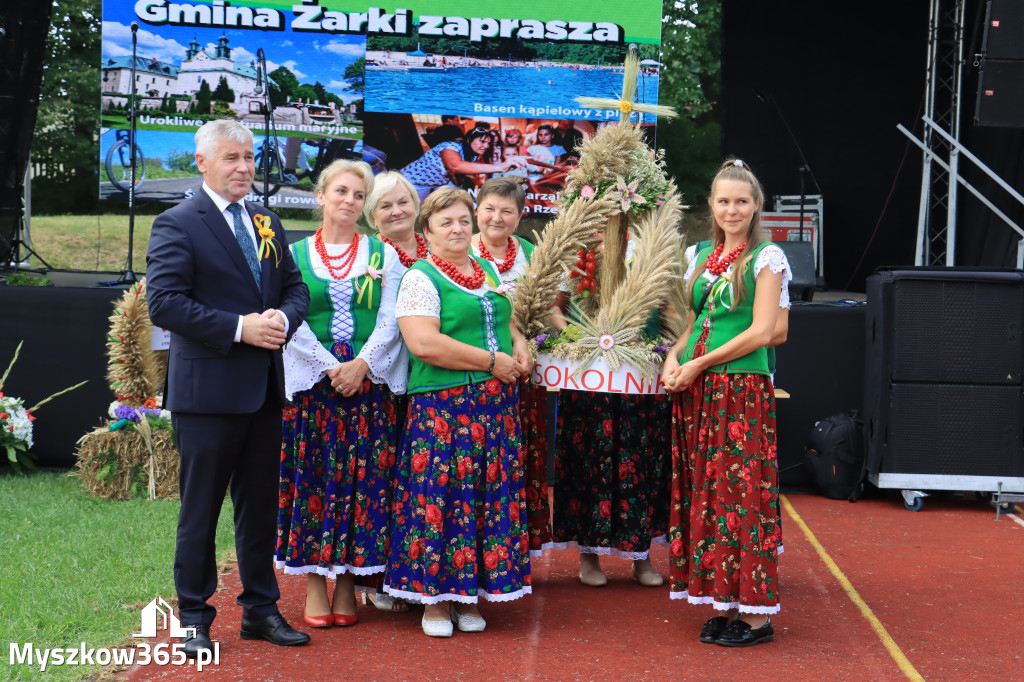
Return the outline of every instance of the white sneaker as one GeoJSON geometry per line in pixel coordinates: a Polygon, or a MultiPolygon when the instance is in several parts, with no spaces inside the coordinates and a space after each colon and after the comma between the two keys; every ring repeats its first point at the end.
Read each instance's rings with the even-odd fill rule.
{"type": "Polygon", "coordinates": [[[442,620],[438,621],[428,620],[424,616],[421,621],[421,625],[424,633],[431,637],[445,638],[452,637],[453,633],[453,625],[451,620],[442,620]]]}
{"type": "Polygon", "coordinates": [[[485,630],[486,626],[486,622],[482,617],[462,614],[457,611],[453,603],[451,609],[451,618],[458,630],[464,632],[481,632],[485,630]]]}

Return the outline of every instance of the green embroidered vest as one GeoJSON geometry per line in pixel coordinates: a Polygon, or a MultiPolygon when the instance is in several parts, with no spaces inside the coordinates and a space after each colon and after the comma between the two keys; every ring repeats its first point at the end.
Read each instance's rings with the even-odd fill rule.
{"type": "MultiPolygon", "coordinates": [[[[310,292],[310,302],[306,322],[324,347],[330,352],[335,343],[347,341],[351,344],[354,356],[359,353],[373,331],[375,326],[382,293],[382,277],[374,278],[365,273],[347,280],[324,279],[315,274],[311,259],[320,257],[309,249],[310,239],[305,239],[290,245],[294,259],[310,292]],[[336,337],[333,322],[338,314],[351,316],[353,332],[349,338],[336,337]],[[331,296],[330,289],[332,282],[338,282],[337,286],[348,287],[346,309],[340,312],[337,308],[338,302],[331,296]]],[[[384,251],[383,244],[379,239],[360,235],[360,240],[366,240],[369,250],[369,264],[379,270],[383,271],[384,251]]]]}
{"type": "MultiPolygon", "coordinates": [[[[693,288],[693,298],[691,305],[695,308],[703,297],[705,289],[710,286],[712,290],[701,313],[696,319],[686,347],[681,353],[679,359],[680,363],[693,359],[694,350],[703,332],[705,321],[710,321],[705,354],[714,351],[750,327],[753,319],[753,303],[755,291],[755,280],[753,274],[753,266],[760,251],[771,242],[764,242],[753,251],[742,273],[733,272],[731,276],[744,278],[746,295],[741,303],[734,302],[732,294],[732,288],[722,276],[712,283],[701,275],[693,288]]],[[[709,367],[707,371],[713,373],[770,374],[766,347],[762,346],[748,354],[725,363],[709,367]]],[[[699,262],[705,260],[711,252],[710,246],[701,250],[697,256],[699,262]]]]}
{"type": "MultiPolygon", "coordinates": [[[[509,327],[512,309],[510,300],[505,296],[489,290],[482,296],[466,292],[443,275],[426,259],[419,259],[408,270],[417,270],[427,275],[440,296],[440,332],[456,340],[478,348],[512,353],[512,339],[509,327]]],[[[481,370],[453,370],[427,364],[410,352],[410,376],[408,394],[425,392],[486,381],[494,377],[489,372],[481,370]]],[[[500,282],[497,270],[490,262],[481,258],[473,257],[487,275],[490,286],[500,282]]]]}
{"type": "Polygon", "coordinates": [[[520,247],[524,251],[527,262],[530,262],[534,249],[534,245],[527,240],[514,234],[514,238],[518,241],[520,247]]]}
{"type": "MultiPolygon", "coordinates": [[[[768,370],[771,375],[776,374],[776,352],[774,347],[768,347],[766,350],[768,366],[768,370]]],[[[711,246],[711,240],[703,240],[695,244],[695,251],[699,254],[704,249],[711,246]]]]}

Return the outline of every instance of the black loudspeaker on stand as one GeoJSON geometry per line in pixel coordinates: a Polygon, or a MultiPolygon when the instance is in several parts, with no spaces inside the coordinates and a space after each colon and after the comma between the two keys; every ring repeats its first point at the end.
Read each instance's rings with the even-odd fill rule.
{"type": "Polygon", "coordinates": [[[987,5],[981,54],[975,56],[975,64],[979,69],[979,80],[974,121],[977,126],[1011,127],[1019,128],[1024,127],[1024,4],[1019,0],[989,0],[987,5]]]}
{"type": "Polygon", "coordinates": [[[909,508],[913,508],[910,497],[920,498],[914,491],[937,490],[1024,493],[1024,272],[1013,270],[1002,271],[943,268],[916,268],[881,272],[867,279],[868,300],[864,408],[867,436],[867,477],[880,488],[902,488],[909,508]]]}
{"type": "Polygon", "coordinates": [[[811,301],[816,285],[816,275],[814,259],[814,245],[809,241],[780,241],[774,243],[784,251],[790,264],[792,276],[789,286],[791,301],[811,301]]]}

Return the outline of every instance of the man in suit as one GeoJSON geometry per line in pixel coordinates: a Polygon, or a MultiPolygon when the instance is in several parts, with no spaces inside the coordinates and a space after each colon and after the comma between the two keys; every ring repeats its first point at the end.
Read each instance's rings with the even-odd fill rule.
{"type": "Polygon", "coordinates": [[[255,171],[252,133],[237,121],[219,120],[204,124],[196,134],[196,163],[205,180],[199,192],[154,219],[147,258],[147,291],[151,322],[170,331],[169,363],[164,405],[171,411],[180,457],[180,511],[177,530],[174,575],[181,624],[194,627],[194,634],[183,638],[185,654],[194,658],[201,649],[211,649],[210,628],[217,611],[206,602],[217,587],[214,541],[218,518],[229,482],[234,511],[236,550],[243,591],[236,600],[243,608],[241,638],[264,639],[280,645],[305,644],[310,637],[291,628],[275,606],[280,595],[272,559],[275,543],[284,380],[281,347],[306,316],[310,295],[287,248],[278,216],[246,200],[255,171]],[[277,252],[266,253],[254,228],[270,227],[277,252]]]}

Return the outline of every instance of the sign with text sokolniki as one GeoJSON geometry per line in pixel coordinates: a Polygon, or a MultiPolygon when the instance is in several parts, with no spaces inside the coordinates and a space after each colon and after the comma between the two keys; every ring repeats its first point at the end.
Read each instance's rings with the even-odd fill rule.
{"type": "Polygon", "coordinates": [[[532,379],[534,383],[558,390],[581,390],[595,392],[643,395],[666,394],[661,379],[661,366],[652,366],[646,373],[626,362],[617,370],[612,370],[600,356],[586,369],[580,371],[578,362],[554,358],[550,353],[538,354],[532,373],[532,379]]]}

